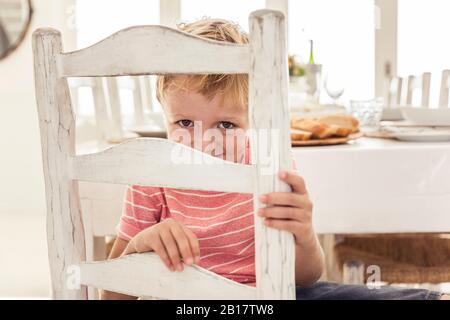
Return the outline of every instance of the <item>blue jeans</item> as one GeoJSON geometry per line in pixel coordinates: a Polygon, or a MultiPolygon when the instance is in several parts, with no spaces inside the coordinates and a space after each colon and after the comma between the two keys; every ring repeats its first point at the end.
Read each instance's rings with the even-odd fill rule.
{"type": "Polygon", "coordinates": [[[296,290],[297,300],[436,300],[440,299],[442,293],[421,289],[408,289],[385,286],[371,289],[364,285],[346,285],[327,282],[319,282],[309,287],[297,287],[296,290]]]}

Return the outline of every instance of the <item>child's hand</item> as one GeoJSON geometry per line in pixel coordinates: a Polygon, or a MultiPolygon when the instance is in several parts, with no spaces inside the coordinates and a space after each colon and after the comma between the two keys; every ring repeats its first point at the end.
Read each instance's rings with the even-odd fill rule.
{"type": "Polygon", "coordinates": [[[316,238],[312,225],[312,213],[313,205],[307,193],[304,181],[300,176],[293,172],[280,171],[279,174],[280,179],[289,184],[292,188],[292,192],[273,192],[261,196],[260,201],[268,206],[259,209],[258,214],[265,218],[264,223],[268,226],[276,229],[289,231],[294,234],[297,245],[302,245],[311,244],[316,238]]]}
{"type": "Polygon", "coordinates": [[[174,219],[169,218],[164,220],[157,224],[142,231],[131,240],[135,252],[143,252],[154,251],[162,260],[167,267],[172,271],[183,271],[183,266],[182,259],[184,263],[191,265],[200,261],[200,252],[198,239],[192,231],[174,219]]]}

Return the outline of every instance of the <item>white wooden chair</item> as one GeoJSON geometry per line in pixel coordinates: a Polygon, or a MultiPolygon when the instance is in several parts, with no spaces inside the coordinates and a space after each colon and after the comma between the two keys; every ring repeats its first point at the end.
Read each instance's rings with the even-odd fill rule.
{"type": "Polygon", "coordinates": [[[171,273],[154,253],[135,254],[108,261],[85,263],[84,233],[78,191],[78,180],[119,184],[134,184],[217,191],[254,193],[254,212],[261,206],[257,198],[261,194],[274,191],[289,191],[290,187],[278,179],[276,174],[279,169],[290,170],[292,166],[287,98],[288,86],[285,18],[280,11],[260,10],[250,14],[250,45],[232,44],[208,40],[162,26],[142,26],[127,28],[90,47],[72,52],[63,52],[60,33],[53,29],[37,29],[33,35],[36,93],[40,125],[47,204],[48,245],[51,273],[53,297],[83,299],[87,297],[86,285],[136,296],[187,299],[295,299],[295,248],[292,234],[266,228],[261,218],[255,215],[256,288],[236,283],[196,266],[188,267],[181,273],[171,273]],[[67,77],[91,77],[158,74],[182,74],[249,73],[249,112],[251,125],[252,165],[230,163],[165,139],[145,138],[129,140],[96,154],[76,155],[74,145],[75,125],[67,81],[67,77]],[[207,164],[175,163],[172,154],[179,149],[191,158],[204,159],[207,164]]]}
{"type": "Polygon", "coordinates": [[[426,72],[419,76],[412,75],[408,76],[407,90],[406,99],[406,106],[413,106],[416,94],[420,91],[421,98],[420,107],[428,108],[429,106],[430,89],[431,79],[431,73],[426,72]]]}
{"type": "Polygon", "coordinates": [[[390,108],[398,106],[402,103],[402,96],[403,78],[399,77],[391,77],[387,79],[387,83],[385,91],[385,106],[390,108]]]}
{"type": "Polygon", "coordinates": [[[450,81],[450,70],[443,70],[441,80],[440,90],[439,103],[439,107],[449,107],[449,101],[450,81]]]}

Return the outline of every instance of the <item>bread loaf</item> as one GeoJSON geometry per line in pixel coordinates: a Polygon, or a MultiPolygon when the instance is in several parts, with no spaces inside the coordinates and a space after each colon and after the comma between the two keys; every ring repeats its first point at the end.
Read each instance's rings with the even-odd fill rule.
{"type": "Polygon", "coordinates": [[[312,133],[312,138],[319,139],[323,139],[329,137],[333,135],[333,129],[328,125],[320,122],[314,119],[304,118],[294,118],[291,122],[291,128],[307,131],[312,133]]]}
{"type": "Polygon", "coordinates": [[[312,136],[312,133],[307,131],[295,129],[291,129],[291,140],[302,140],[300,141],[310,140],[312,136]]]}
{"type": "Polygon", "coordinates": [[[346,114],[334,114],[332,115],[327,115],[319,117],[316,120],[322,123],[330,125],[334,125],[340,128],[346,129],[348,130],[344,130],[340,131],[340,134],[344,134],[350,130],[350,131],[347,135],[351,133],[357,132],[359,129],[359,124],[358,120],[354,117],[350,115],[346,114]]]}

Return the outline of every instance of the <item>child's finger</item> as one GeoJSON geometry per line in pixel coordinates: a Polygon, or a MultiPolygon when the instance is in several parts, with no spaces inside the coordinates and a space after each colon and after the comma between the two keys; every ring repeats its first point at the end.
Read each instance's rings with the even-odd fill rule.
{"type": "Polygon", "coordinates": [[[274,219],[266,218],[265,220],[264,218],[264,223],[266,226],[280,230],[284,230],[289,232],[291,233],[295,233],[295,231],[299,229],[300,222],[294,220],[274,219]]]}
{"type": "Polygon", "coordinates": [[[307,222],[311,220],[311,215],[310,211],[294,207],[289,207],[275,206],[273,207],[260,208],[258,211],[258,215],[262,217],[276,219],[288,219],[295,220],[301,222],[307,222]]]}
{"type": "Polygon", "coordinates": [[[160,237],[155,237],[155,238],[152,242],[152,249],[161,259],[170,271],[175,271],[175,269],[169,257],[165,247],[160,237]]]}
{"type": "Polygon", "coordinates": [[[291,185],[292,188],[294,192],[301,194],[306,194],[307,192],[305,183],[303,178],[294,172],[284,171],[280,171],[279,174],[280,179],[291,185]]]}
{"type": "Polygon", "coordinates": [[[189,265],[192,265],[194,261],[193,254],[191,250],[191,247],[186,234],[184,230],[180,224],[175,224],[171,229],[171,231],[184,262],[189,265]]]}
{"type": "Polygon", "coordinates": [[[305,198],[298,194],[291,192],[270,192],[272,193],[265,194],[260,196],[260,201],[268,206],[273,205],[285,206],[289,206],[301,208],[307,204],[305,198]]]}
{"type": "Polygon", "coordinates": [[[166,229],[167,230],[162,230],[160,234],[162,241],[165,247],[172,264],[177,271],[182,271],[183,267],[181,262],[180,253],[177,245],[170,230],[166,229]]]}
{"type": "Polygon", "coordinates": [[[188,228],[184,226],[183,226],[185,230],[188,240],[190,243],[191,249],[194,256],[194,261],[197,265],[200,261],[200,247],[199,242],[195,234],[188,228]]]}

